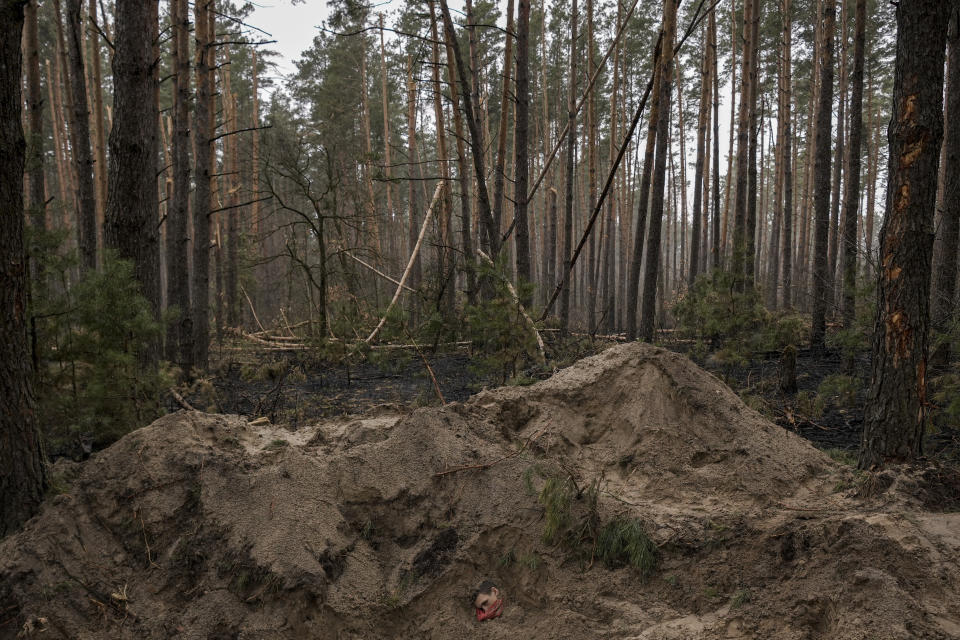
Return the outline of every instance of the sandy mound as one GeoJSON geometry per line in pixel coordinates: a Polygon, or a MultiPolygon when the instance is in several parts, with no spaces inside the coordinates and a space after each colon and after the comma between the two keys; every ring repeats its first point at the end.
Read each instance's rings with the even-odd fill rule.
{"type": "Polygon", "coordinates": [[[255,427],[236,417],[177,413],[129,435],[79,468],[68,492],[51,499],[22,532],[0,542],[0,638],[432,638],[778,638],[960,638],[960,568],[957,561],[960,514],[927,514],[891,486],[870,500],[853,497],[858,479],[799,438],[770,424],[742,404],[723,384],[679,355],[635,343],[589,358],[535,386],[486,391],[466,403],[408,413],[339,419],[292,433],[277,427],[255,427]],[[559,470],[578,487],[600,487],[595,517],[605,523],[619,516],[640,518],[659,547],[660,565],[647,581],[634,568],[609,569],[560,545],[544,544],[545,511],[537,496],[546,481],[543,469],[559,470]],[[476,623],[467,599],[472,587],[485,576],[500,581],[507,594],[506,612],[496,622],[476,623]]]}

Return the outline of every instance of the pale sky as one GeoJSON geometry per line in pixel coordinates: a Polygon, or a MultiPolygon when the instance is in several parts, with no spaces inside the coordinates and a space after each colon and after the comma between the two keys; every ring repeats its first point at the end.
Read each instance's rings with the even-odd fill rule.
{"type": "Polygon", "coordinates": [[[281,54],[281,58],[275,61],[281,74],[290,74],[295,70],[293,61],[300,57],[300,53],[310,47],[319,27],[328,14],[326,2],[313,0],[293,6],[289,0],[261,0],[255,3],[256,9],[248,19],[251,24],[271,34],[277,42],[267,46],[281,54]]]}

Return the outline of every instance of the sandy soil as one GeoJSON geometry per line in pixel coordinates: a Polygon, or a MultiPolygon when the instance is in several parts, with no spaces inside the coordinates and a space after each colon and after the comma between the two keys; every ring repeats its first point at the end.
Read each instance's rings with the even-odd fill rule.
{"type": "Polygon", "coordinates": [[[82,465],[59,464],[65,486],[19,534],[0,541],[0,638],[459,638],[705,638],[862,639],[960,638],[960,513],[937,513],[922,506],[936,474],[927,468],[863,475],[833,461],[801,438],[763,420],[714,377],[677,354],[646,345],[629,343],[582,361],[536,385],[489,390],[464,402],[397,415],[388,411],[327,421],[291,432],[279,426],[254,426],[239,417],[179,412],[129,435],[82,465]],[[581,487],[599,481],[598,517],[639,517],[659,548],[659,566],[646,581],[632,568],[611,569],[572,558],[568,549],[543,543],[544,510],[536,495],[543,481],[530,469],[562,469],[581,487]],[[505,613],[496,621],[475,622],[469,592],[483,577],[499,581],[507,595],[505,613]]]}

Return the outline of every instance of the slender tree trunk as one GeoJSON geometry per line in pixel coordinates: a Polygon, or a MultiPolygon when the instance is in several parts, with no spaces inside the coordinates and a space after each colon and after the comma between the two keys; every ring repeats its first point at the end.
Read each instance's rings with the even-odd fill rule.
{"type": "MultiPolygon", "coordinates": [[[[477,120],[470,114],[475,114],[469,85],[459,48],[454,46],[455,63],[460,82],[462,107],[464,112],[469,115],[467,119],[471,142],[476,186],[479,208],[478,215],[487,232],[490,239],[491,258],[495,260],[500,248],[500,239],[497,230],[494,226],[490,203],[489,195],[486,184],[486,175],[482,137],[477,120]]],[[[445,0],[440,0],[441,9],[447,40],[452,43],[457,41],[453,23],[445,0]]]]}
{"type": "MultiPolygon", "coordinates": [[[[605,227],[601,283],[602,319],[601,329],[609,333],[615,330],[616,322],[616,288],[615,281],[616,247],[617,196],[615,186],[608,197],[605,227]]],[[[610,98],[609,165],[613,166],[617,153],[618,127],[617,99],[620,88],[620,77],[619,70],[621,45],[618,43],[614,49],[612,69],[613,77],[610,98]]],[[[618,1],[616,29],[618,33],[622,23],[622,3],[618,1]]]]}
{"type": "Polygon", "coordinates": [[[708,47],[710,51],[710,63],[713,86],[713,203],[712,235],[711,252],[711,268],[716,269],[720,268],[723,248],[721,241],[720,199],[720,158],[719,147],[720,143],[719,130],[719,83],[717,41],[716,8],[711,8],[708,22],[708,47]]]}
{"type": "Polygon", "coordinates": [[[758,191],[758,171],[757,167],[758,137],[761,132],[762,124],[758,125],[759,59],[759,23],[761,6],[759,0],[752,0],[749,47],[752,51],[750,57],[749,134],[747,192],[747,202],[744,238],[745,242],[744,265],[745,277],[744,284],[746,288],[751,289],[755,286],[755,259],[757,251],[756,239],[757,233],[757,208],[762,189],[758,191]]]}
{"type": "Polygon", "coordinates": [[[19,0],[1,0],[0,5],[0,282],[0,302],[4,311],[0,324],[4,338],[0,343],[0,469],[0,538],[14,532],[38,510],[47,488],[46,466],[38,429],[32,385],[32,370],[27,338],[26,309],[27,274],[24,241],[23,179],[25,164],[25,143],[21,122],[21,38],[24,22],[24,3],[19,0]]]}
{"type": "Polygon", "coordinates": [[[807,122],[806,159],[804,170],[804,185],[801,193],[800,236],[794,270],[797,283],[796,299],[804,310],[810,310],[809,292],[810,270],[809,257],[811,211],[813,198],[811,192],[815,181],[814,174],[817,145],[817,111],[819,107],[820,75],[823,35],[823,12],[824,0],[817,0],[817,16],[815,22],[814,49],[813,64],[811,65],[809,94],[810,96],[807,122]]]}
{"type": "Polygon", "coordinates": [[[929,296],[936,183],[943,126],[944,51],[951,4],[937,0],[902,1],[896,9],[897,35],[892,117],[888,131],[889,159],[886,212],[881,230],[877,317],[874,336],[870,389],[866,406],[859,465],[862,469],[910,460],[921,454],[927,411],[926,378],[929,332],[929,296]]]}
{"type": "Polygon", "coordinates": [[[193,255],[192,304],[194,364],[202,370],[209,366],[209,313],[211,218],[211,184],[213,153],[213,133],[210,125],[213,99],[212,84],[212,58],[213,50],[210,34],[214,32],[209,9],[212,0],[195,0],[194,7],[195,37],[195,71],[196,99],[194,107],[193,131],[195,152],[194,161],[193,240],[193,255]]]}
{"type": "MultiPolygon", "coordinates": [[[[458,177],[461,193],[461,223],[463,252],[467,263],[466,269],[468,281],[467,292],[469,300],[473,303],[476,295],[475,272],[473,266],[475,262],[470,234],[471,207],[470,188],[470,181],[465,146],[465,138],[460,108],[453,108],[456,138],[458,177]]],[[[459,105],[459,94],[453,60],[455,58],[451,43],[447,40],[447,67],[452,101],[454,105],[459,105]]],[[[453,297],[454,289],[452,280],[447,282],[444,292],[448,297],[448,311],[453,314],[453,297]]]]}
{"type": "MultiPolygon", "coordinates": [[[[598,153],[596,99],[596,92],[591,88],[587,97],[587,159],[588,163],[587,180],[587,211],[593,212],[597,199],[597,171],[598,153]]],[[[599,233],[591,235],[589,259],[587,267],[587,294],[586,301],[587,325],[590,331],[595,332],[597,319],[596,315],[599,277],[597,269],[599,263],[598,254],[600,248],[599,233]]],[[[587,54],[586,77],[592,78],[596,69],[596,63],[594,57],[595,42],[594,25],[594,0],[586,0],[587,34],[587,54]]]]}
{"type": "MultiPolygon", "coordinates": [[[[955,313],[955,301],[957,270],[958,238],[960,234],[960,8],[953,8],[948,34],[947,91],[947,114],[944,146],[946,153],[944,177],[944,204],[941,227],[942,242],[941,255],[935,274],[935,285],[931,313],[934,330],[944,333],[948,332],[955,313]]],[[[940,348],[932,355],[933,366],[943,366],[949,362],[951,347],[949,340],[943,339],[940,348]]]]}
{"type": "Polygon", "coordinates": [[[63,129],[60,122],[56,88],[58,84],[57,78],[59,74],[55,74],[51,69],[50,59],[46,59],[45,64],[48,80],[47,85],[50,108],[52,136],[54,145],[54,157],[57,176],[57,183],[60,202],[64,207],[68,206],[68,191],[69,185],[67,180],[63,155],[64,146],[60,138],[60,133],[63,129]]]}
{"type": "MultiPolygon", "coordinates": [[[[434,41],[432,48],[433,63],[432,68],[432,74],[434,101],[434,115],[436,124],[437,146],[437,153],[441,178],[448,185],[450,181],[450,172],[447,153],[446,126],[441,99],[442,95],[440,80],[440,43],[435,9],[435,5],[432,0],[429,4],[431,21],[431,34],[434,41]]],[[[452,266],[450,262],[452,255],[450,251],[451,247],[450,228],[451,208],[450,189],[445,189],[441,198],[438,219],[440,234],[439,261],[438,266],[439,276],[441,283],[446,283],[452,266]]],[[[452,312],[453,308],[446,308],[447,313],[452,312]]],[[[438,306],[443,302],[438,300],[438,306]]],[[[455,105],[455,112],[459,107],[455,105]]]]}
{"type": "Polygon", "coordinates": [[[178,309],[179,317],[168,325],[166,351],[167,359],[178,364],[187,374],[193,367],[193,324],[189,294],[188,251],[189,236],[188,227],[188,208],[191,177],[189,162],[190,127],[189,118],[190,96],[189,19],[187,0],[171,0],[171,16],[173,28],[174,107],[173,111],[174,129],[172,144],[172,162],[173,188],[172,199],[168,204],[167,228],[168,232],[167,251],[167,304],[178,309]]]}
{"type": "MultiPolygon", "coordinates": [[[[519,0],[517,22],[517,54],[516,98],[515,147],[515,191],[516,253],[517,283],[532,282],[532,277],[527,211],[528,173],[528,139],[530,94],[529,81],[529,22],[530,4],[529,0],[519,0]]],[[[530,302],[529,296],[524,296],[522,303],[527,307],[530,302]]],[[[576,13],[575,5],[572,12],[576,13]]]]}
{"type": "MultiPolygon", "coordinates": [[[[104,122],[103,88],[100,36],[96,34],[91,36],[91,65],[93,69],[92,79],[93,83],[93,142],[94,164],[98,207],[97,216],[97,232],[99,240],[102,247],[102,233],[107,196],[107,174],[106,141],[104,122]]],[[[97,24],[97,0],[90,0],[89,16],[92,23],[97,24]]]]}
{"type": "MultiPolygon", "coordinates": [[[[671,180],[679,179],[679,188],[680,204],[679,208],[675,208],[675,213],[679,214],[680,221],[679,230],[675,227],[674,232],[675,237],[679,233],[679,251],[679,260],[677,260],[676,268],[669,281],[671,285],[670,290],[679,292],[679,286],[675,284],[679,276],[678,274],[685,271],[686,267],[685,259],[686,249],[687,191],[686,168],[685,128],[683,118],[683,94],[682,75],[680,66],[676,64],[675,69],[676,74],[677,116],[677,124],[680,152],[679,170],[675,173],[671,165],[671,180]]],[[[673,162],[673,154],[671,150],[670,154],[671,162],[673,162]]]]}
{"type": "MultiPolygon", "coordinates": [[[[644,160],[644,166],[640,182],[639,203],[634,229],[635,233],[633,247],[630,257],[626,301],[626,340],[635,340],[637,336],[637,319],[644,247],[646,237],[647,217],[659,124],[660,107],[664,104],[661,99],[664,83],[662,75],[663,66],[659,64],[654,71],[655,75],[644,160]]],[[[665,46],[661,40],[659,52],[662,57],[665,46]]]]}
{"type": "Polygon", "coordinates": [[[81,14],[81,0],[67,0],[66,10],[67,30],[67,46],[70,76],[71,104],[70,120],[71,146],[74,168],[77,182],[78,220],[78,238],[82,267],[88,270],[96,268],[97,229],[96,202],[93,178],[93,158],[91,153],[88,109],[83,56],[81,14]]]}
{"type": "MultiPolygon", "coordinates": [[[[108,199],[106,213],[105,246],[117,251],[119,257],[133,262],[136,277],[155,315],[159,317],[161,303],[159,269],[157,174],[158,164],[158,115],[153,97],[157,81],[154,45],[157,29],[158,0],[118,0],[116,7],[116,52],[113,60],[114,88],[113,125],[109,136],[110,154],[108,199]]],[[[148,345],[143,355],[148,363],[159,356],[157,345],[148,345]]]]}
{"type": "Polygon", "coordinates": [[[568,96],[568,133],[566,169],[564,235],[563,248],[563,284],[560,314],[562,333],[569,330],[571,276],[570,267],[572,248],[574,188],[574,159],[576,147],[576,119],[577,49],[578,10],[577,0],[571,0],[568,96]]]}
{"type": "MultiPolygon", "coordinates": [[[[741,38],[737,38],[736,0],[731,0],[730,22],[731,28],[731,79],[730,120],[725,193],[721,237],[720,257],[722,261],[728,247],[729,212],[731,203],[731,196],[734,180],[734,136],[738,128],[733,126],[736,116],[737,75],[736,71],[737,65],[737,43],[741,38]]],[[[746,31],[741,39],[746,43],[746,31]]],[[[749,0],[745,0],[745,10],[749,0]]],[[[741,86],[745,80],[744,76],[741,80],[741,86]]]]}
{"type": "Polygon", "coordinates": [[[867,129],[870,141],[870,147],[867,186],[867,195],[865,229],[865,274],[868,278],[874,275],[872,269],[874,262],[874,249],[873,245],[874,233],[876,183],[877,179],[879,159],[879,148],[880,144],[874,123],[875,115],[873,104],[873,91],[868,75],[868,124],[867,129]]]}
{"type": "Polygon", "coordinates": [[[781,236],[783,189],[783,177],[784,117],[783,99],[784,93],[782,85],[783,81],[783,73],[780,67],[778,74],[777,136],[774,145],[774,195],[772,204],[769,208],[772,214],[771,230],[769,237],[765,283],[765,290],[766,306],[771,310],[776,310],[778,300],[777,289],[779,278],[779,261],[781,236]]]}
{"type": "Polygon", "coordinates": [[[747,256],[747,215],[748,201],[750,194],[748,190],[748,180],[750,172],[751,130],[751,121],[752,111],[751,107],[753,70],[752,60],[758,53],[752,48],[753,0],[745,0],[743,14],[743,34],[742,38],[744,43],[742,59],[740,100],[737,123],[737,152],[734,212],[733,249],[732,272],[737,283],[737,287],[742,290],[747,256]]]}
{"type": "Polygon", "coordinates": [[[690,252],[690,265],[688,277],[688,285],[692,287],[700,271],[700,251],[701,227],[703,218],[702,205],[704,205],[702,184],[704,179],[705,141],[709,120],[709,109],[711,97],[710,56],[709,34],[704,37],[708,42],[704,48],[700,72],[701,78],[701,92],[698,118],[697,151],[693,191],[694,195],[692,229],[690,252]]]}
{"type": "Polygon", "coordinates": [[[240,229],[238,222],[241,211],[237,206],[240,200],[238,193],[240,187],[238,177],[240,170],[237,151],[237,135],[232,133],[238,131],[237,102],[236,94],[232,90],[232,76],[231,71],[232,57],[229,45],[224,45],[223,52],[226,64],[221,67],[221,76],[223,87],[221,101],[227,135],[223,139],[224,194],[222,207],[228,208],[219,214],[221,219],[226,218],[221,228],[225,233],[226,255],[223,286],[227,326],[237,329],[241,326],[238,284],[240,229]]]}
{"type": "Polygon", "coordinates": [[[379,16],[380,38],[381,78],[384,149],[384,167],[387,210],[385,221],[389,222],[393,220],[394,215],[391,179],[392,175],[390,145],[389,98],[388,94],[387,71],[385,52],[384,31],[383,23],[384,19],[382,12],[379,16]]]}
{"type": "Polygon", "coordinates": [[[783,140],[782,144],[783,170],[783,227],[782,258],[783,272],[782,307],[790,310],[791,303],[793,252],[793,185],[791,112],[792,86],[792,72],[791,68],[792,58],[791,38],[792,26],[792,0],[782,0],[782,59],[783,81],[783,140]]]}
{"type": "MultiPolygon", "coordinates": [[[[407,91],[408,107],[407,124],[408,160],[409,164],[408,175],[408,205],[409,209],[408,220],[408,251],[411,251],[416,242],[419,226],[417,219],[417,212],[419,207],[416,183],[416,178],[420,178],[422,183],[422,172],[418,170],[414,174],[414,168],[418,156],[416,124],[417,118],[417,90],[414,78],[413,60],[412,55],[408,53],[407,62],[407,91]]],[[[411,268],[410,281],[410,287],[417,290],[421,281],[421,261],[418,253],[411,268]]],[[[415,296],[410,296],[411,311],[415,313],[416,309],[416,300],[415,296]]]]}
{"type": "Polygon", "coordinates": [[[843,298],[842,313],[844,328],[852,329],[854,325],[856,295],[857,251],[858,239],[857,235],[858,209],[860,192],[862,117],[862,106],[865,42],[866,0],[856,0],[855,19],[854,53],[850,110],[851,117],[849,146],[847,150],[847,164],[845,185],[843,255],[842,265],[843,279],[843,298]]]}
{"type": "MultiPolygon", "coordinates": [[[[502,213],[504,197],[506,146],[508,116],[510,103],[510,93],[513,45],[514,21],[514,0],[508,0],[507,7],[507,18],[502,85],[500,114],[499,118],[497,150],[494,171],[494,191],[492,216],[496,230],[502,229],[502,213]]],[[[489,252],[489,237],[482,245],[489,252]]]]}
{"type": "Polygon", "coordinates": [[[833,94],[833,52],[835,13],[835,0],[824,0],[820,65],[820,84],[816,126],[815,182],[814,201],[815,225],[812,292],[813,300],[811,337],[811,348],[822,350],[825,346],[825,322],[830,293],[828,263],[828,244],[830,213],[830,162],[832,102],[833,94]]]}
{"type": "Polygon", "coordinates": [[[664,34],[661,49],[661,73],[656,145],[649,227],[647,238],[646,256],[643,285],[642,308],[639,331],[640,339],[649,342],[653,341],[658,272],[660,265],[661,222],[663,217],[666,158],[669,130],[670,105],[674,58],[674,42],[676,35],[676,17],[678,0],[664,0],[663,27],[664,34]]]}
{"type": "Polygon", "coordinates": [[[846,40],[847,22],[847,1],[841,0],[840,55],[840,79],[838,84],[837,107],[837,133],[834,146],[833,172],[831,192],[830,224],[828,248],[828,309],[833,308],[838,287],[835,286],[841,229],[843,222],[840,218],[840,204],[843,199],[841,188],[841,178],[847,179],[843,175],[843,165],[846,157],[844,151],[846,140],[845,141],[846,94],[848,85],[846,40]]]}
{"type": "Polygon", "coordinates": [[[46,191],[43,155],[44,142],[43,125],[43,111],[44,101],[41,85],[38,38],[37,0],[31,0],[25,5],[24,46],[25,50],[24,54],[27,80],[27,104],[29,131],[26,150],[26,171],[29,178],[28,204],[30,225],[35,229],[41,230],[46,228],[45,211],[46,191]]]}

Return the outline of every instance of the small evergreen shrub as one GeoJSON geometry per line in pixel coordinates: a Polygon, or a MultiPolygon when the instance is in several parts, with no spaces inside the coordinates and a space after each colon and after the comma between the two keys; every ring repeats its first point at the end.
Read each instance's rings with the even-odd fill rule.
{"type": "MultiPolygon", "coordinates": [[[[72,287],[55,286],[57,275],[51,270],[46,271],[44,282],[35,288],[33,317],[36,322],[38,371],[37,382],[40,422],[52,453],[76,455],[78,444],[87,450],[108,445],[123,435],[150,422],[161,415],[160,396],[174,381],[174,372],[165,367],[146,364],[145,351],[160,343],[164,326],[155,319],[150,304],[142,295],[131,264],[106,254],[101,269],[89,272],[72,287]]],[[[62,283],[67,283],[66,272],[61,272],[62,283]]]]}
{"type": "Polygon", "coordinates": [[[650,575],[655,567],[657,559],[657,548],[646,533],[640,520],[617,517],[602,528],[596,540],[595,555],[607,568],[612,569],[628,566],[637,569],[644,578],[650,575]]]}
{"type": "Polygon", "coordinates": [[[860,383],[855,377],[839,374],[833,374],[828,376],[822,381],[818,387],[818,395],[822,397],[825,403],[828,400],[838,407],[845,408],[851,408],[857,403],[857,395],[860,387],[860,383]]]}
{"type": "MultiPolygon", "coordinates": [[[[537,348],[536,341],[519,306],[507,286],[508,278],[500,260],[496,266],[480,265],[478,271],[479,278],[488,284],[493,294],[474,305],[469,305],[464,309],[466,337],[472,342],[475,352],[472,368],[479,377],[498,375],[502,385],[510,378],[515,377],[521,364],[534,357],[537,348]]],[[[521,298],[530,292],[529,285],[521,286],[519,292],[521,298]]]]}

